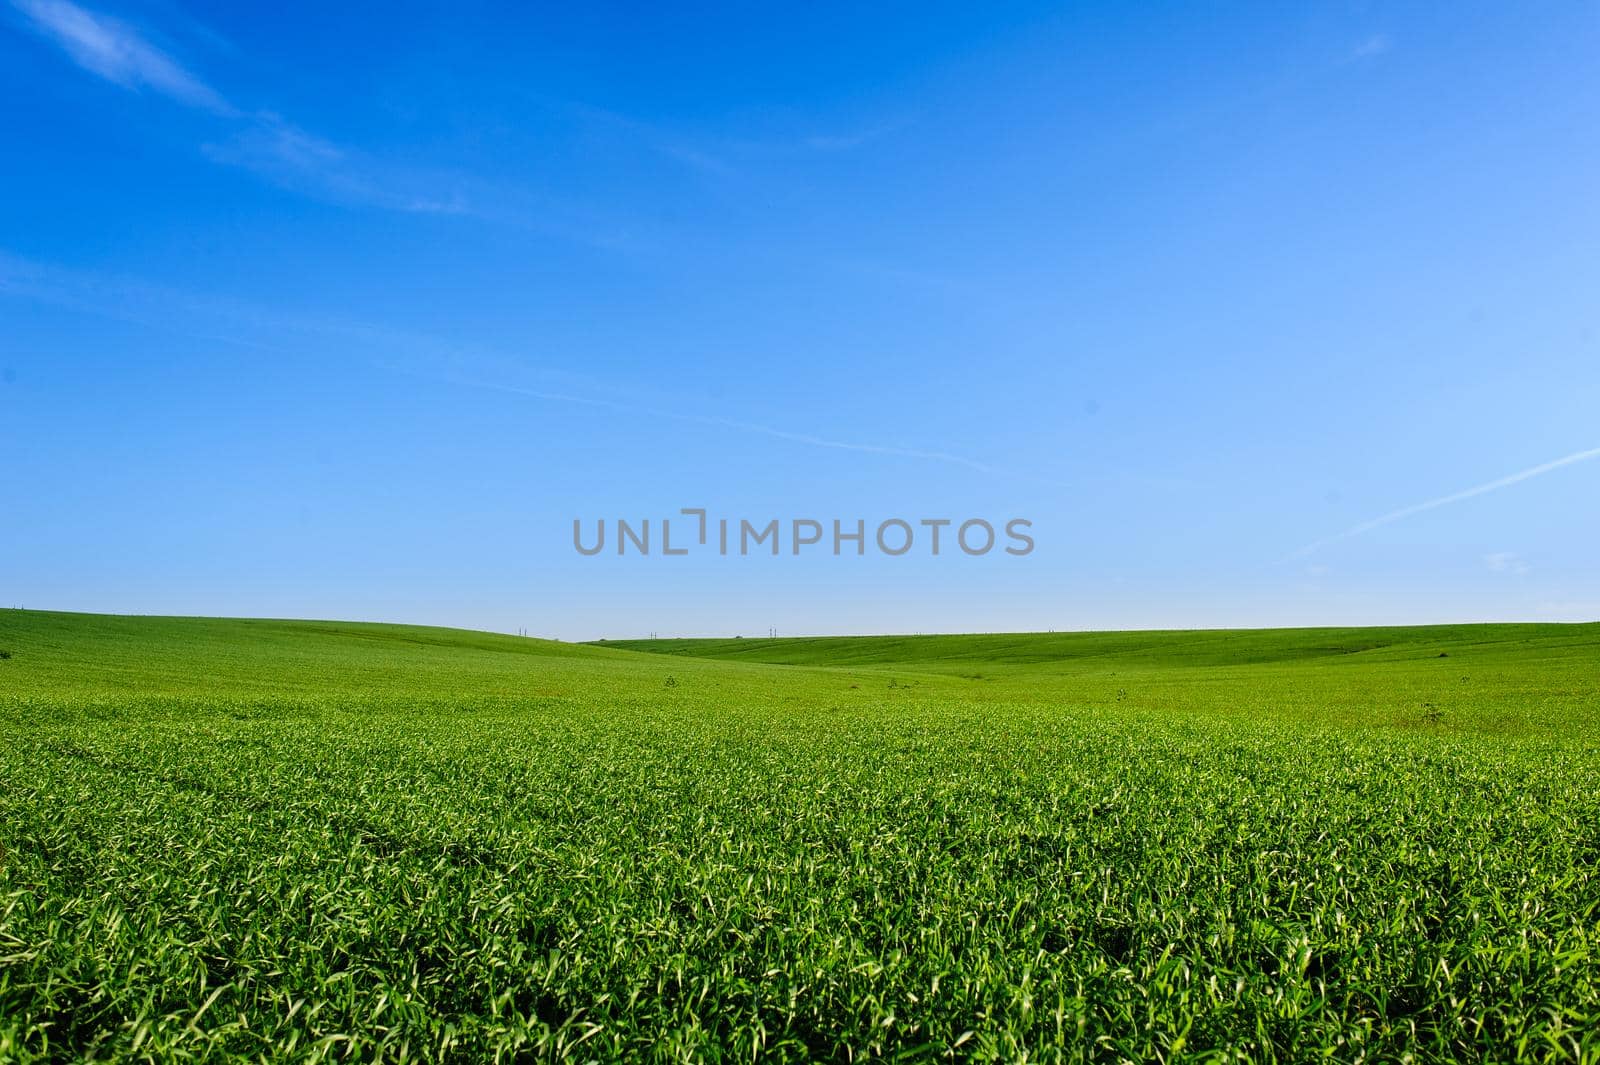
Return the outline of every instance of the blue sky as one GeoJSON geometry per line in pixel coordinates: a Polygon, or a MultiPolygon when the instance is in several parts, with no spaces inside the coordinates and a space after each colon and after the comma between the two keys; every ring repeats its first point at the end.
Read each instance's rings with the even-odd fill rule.
{"type": "Polygon", "coordinates": [[[1600,77],[1600,10],[1590,4],[923,4],[767,6],[79,4],[68,0],[0,0],[0,604],[55,609],[408,620],[588,639],[599,635],[998,630],[1600,618],[1600,77]],[[1037,546],[1030,556],[583,557],[572,549],[572,519],[659,519],[695,505],[734,519],[1029,518],[1037,546]]]}

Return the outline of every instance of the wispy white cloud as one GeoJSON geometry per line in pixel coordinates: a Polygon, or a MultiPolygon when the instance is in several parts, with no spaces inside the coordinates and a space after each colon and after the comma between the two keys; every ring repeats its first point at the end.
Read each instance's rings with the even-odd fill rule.
{"type": "Polygon", "coordinates": [[[607,131],[703,175],[716,178],[737,178],[752,168],[806,154],[842,153],[866,145],[905,125],[904,121],[887,122],[847,132],[823,131],[757,137],[695,134],[591,104],[538,96],[532,101],[542,108],[577,119],[596,130],[607,131]]]}
{"type": "Polygon", "coordinates": [[[960,467],[987,476],[1027,481],[1059,488],[1072,488],[1069,483],[1024,472],[995,466],[946,451],[835,439],[736,419],[656,408],[620,401],[542,390],[499,381],[450,374],[438,376],[453,383],[508,393],[546,401],[602,408],[620,413],[694,424],[776,439],[810,447],[926,461],[960,467]]]}
{"type": "Polygon", "coordinates": [[[1392,49],[1393,41],[1387,34],[1379,33],[1368,37],[1351,50],[1349,56],[1350,60],[1359,60],[1371,58],[1385,53],[1392,49]]]}
{"type": "Polygon", "coordinates": [[[577,122],[586,130],[617,141],[638,146],[696,172],[718,178],[737,176],[738,168],[718,150],[680,132],[610,109],[572,100],[537,95],[529,101],[538,107],[577,122]]]}
{"type": "MultiPolygon", "coordinates": [[[[417,166],[379,158],[350,145],[336,143],[271,110],[237,105],[155,42],[161,34],[146,32],[119,18],[69,0],[0,0],[17,11],[29,28],[61,49],[80,68],[128,91],[147,91],[228,121],[199,150],[211,163],[245,170],[281,188],[321,201],[414,214],[458,215],[545,232],[608,251],[630,253],[650,244],[651,223],[632,218],[621,224],[613,214],[579,203],[553,202],[550,195],[486,181],[450,168],[417,166]]],[[[604,131],[706,177],[725,182],[741,178],[741,163],[770,156],[776,149],[773,143],[695,136],[610,111],[578,103],[544,100],[542,104],[573,116],[585,126],[604,131]]],[[[834,152],[849,149],[880,136],[881,127],[844,135],[821,134],[784,142],[784,151],[834,152]]],[[[200,24],[185,25],[183,38],[204,40],[211,49],[234,47],[200,24]]]]}
{"type": "Polygon", "coordinates": [[[899,123],[876,126],[851,133],[815,133],[804,137],[800,142],[804,148],[817,152],[835,152],[846,151],[862,146],[879,139],[899,127],[899,123]]]}
{"type": "Polygon", "coordinates": [[[1570,465],[1600,457],[1600,446],[1574,453],[1474,487],[1399,509],[1307,545],[1294,553],[1290,558],[1301,558],[1331,544],[1363,534],[1384,526],[1418,514],[1502,489],[1570,465]]]}
{"type": "Polygon", "coordinates": [[[383,163],[311,133],[271,111],[246,112],[232,105],[223,95],[123,21],[64,0],[8,0],[38,33],[57,44],[82,68],[128,90],[151,90],[186,106],[230,119],[231,133],[201,147],[204,155],[215,163],[246,169],[276,184],[316,199],[413,213],[446,214],[470,213],[459,183],[444,175],[415,173],[383,163]]]}
{"type": "Polygon", "coordinates": [[[1530,572],[1531,568],[1528,563],[1512,552],[1495,552],[1483,556],[1484,563],[1491,572],[1524,575],[1530,572]]]}
{"type": "Polygon", "coordinates": [[[90,11],[67,0],[11,0],[12,6],[27,18],[32,28],[61,47],[78,66],[110,82],[130,90],[149,89],[185,105],[230,117],[238,112],[220,93],[150,42],[133,27],[113,17],[90,11]]]}
{"type": "Polygon", "coordinates": [[[203,296],[127,278],[70,269],[14,255],[0,248],[0,298],[11,298],[208,342],[288,354],[293,346],[271,342],[275,335],[280,336],[289,323],[246,304],[218,297],[203,296]]]}
{"type": "Polygon", "coordinates": [[[466,197],[457,190],[441,196],[437,190],[448,182],[439,178],[416,178],[310,133],[272,113],[264,111],[230,138],[202,145],[202,152],[215,163],[246,169],[282,187],[314,198],[413,213],[446,214],[470,214],[466,197]]]}
{"type": "Polygon", "coordinates": [[[729,417],[672,409],[657,401],[636,402],[615,384],[556,368],[532,366],[494,353],[399,330],[353,321],[336,321],[283,314],[253,304],[53,266],[0,250],[0,297],[23,299],[203,340],[285,353],[304,349],[306,338],[334,339],[342,350],[369,360],[374,367],[426,381],[490,390],[552,403],[703,426],[744,435],[765,437],[813,448],[939,463],[987,476],[1035,483],[1055,488],[1073,488],[1071,483],[988,463],[944,450],[844,440],[729,417]]]}

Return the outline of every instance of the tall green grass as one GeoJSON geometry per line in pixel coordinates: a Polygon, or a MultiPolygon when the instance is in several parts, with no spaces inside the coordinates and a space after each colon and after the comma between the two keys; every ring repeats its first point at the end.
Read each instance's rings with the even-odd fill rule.
{"type": "Polygon", "coordinates": [[[769,1060],[895,1057],[988,1060],[1600,1060],[1600,626],[1562,626],[648,643],[636,651],[403,626],[0,613],[0,882],[0,1059],[769,1060]]]}

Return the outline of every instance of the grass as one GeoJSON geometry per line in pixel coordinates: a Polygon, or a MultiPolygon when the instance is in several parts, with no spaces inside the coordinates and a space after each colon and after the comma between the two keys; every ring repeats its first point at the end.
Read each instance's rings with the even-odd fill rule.
{"type": "Polygon", "coordinates": [[[1600,625],[673,642],[577,646],[451,630],[332,623],[135,618],[0,611],[0,824],[0,1060],[365,1060],[954,1058],[976,1060],[1600,1060],[1600,625]]]}

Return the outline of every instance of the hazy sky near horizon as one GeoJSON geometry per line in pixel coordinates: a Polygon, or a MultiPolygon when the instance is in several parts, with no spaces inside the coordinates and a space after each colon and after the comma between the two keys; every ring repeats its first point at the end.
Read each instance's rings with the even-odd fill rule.
{"type": "Polygon", "coordinates": [[[449,624],[560,636],[1056,629],[1600,619],[1600,7],[1587,3],[670,5],[257,5],[0,0],[0,605],[92,611],[355,618],[449,624]],[[734,519],[1030,519],[1033,554],[833,557],[826,544],[797,556],[581,557],[572,547],[572,520],[669,518],[686,506],[734,519]]]}

